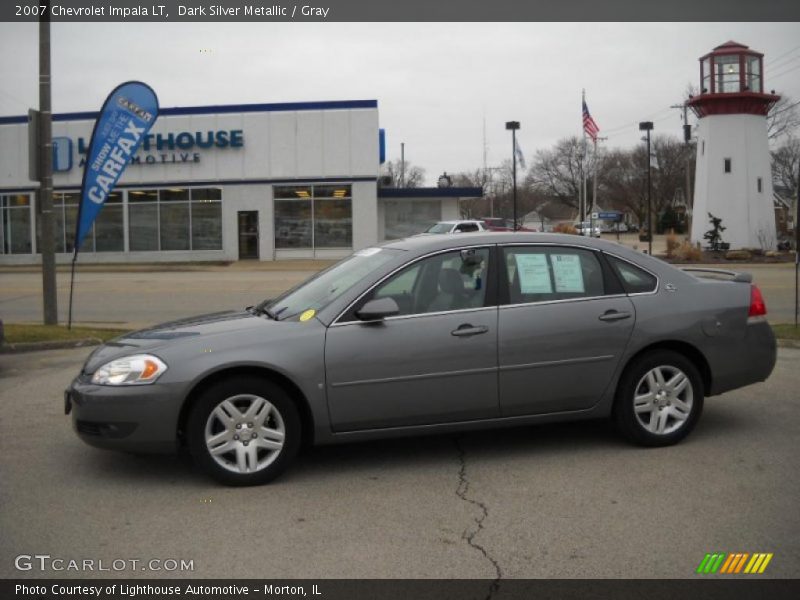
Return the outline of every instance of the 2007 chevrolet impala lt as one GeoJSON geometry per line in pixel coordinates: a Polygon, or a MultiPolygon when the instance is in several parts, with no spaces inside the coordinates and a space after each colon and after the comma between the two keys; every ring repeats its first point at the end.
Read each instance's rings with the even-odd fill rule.
{"type": "Polygon", "coordinates": [[[673,444],[691,432],[701,414],[704,398],[767,379],[776,363],[776,345],[761,294],[747,274],[719,271],[705,278],[610,242],[565,235],[510,233],[477,233],[451,236],[421,236],[361,250],[277,298],[240,311],[212,314],[169,323],[120,337],[96,349],[65,392],[65,407],[80,438],[94,446],[137,452],[173,451],[185,445],[204,470],[223,483],[238,485],[267,483],[290,465],[302,443],[324,444],[398,436],[611,416],[622,433],[633,442],[651,447],[673,444]]]}

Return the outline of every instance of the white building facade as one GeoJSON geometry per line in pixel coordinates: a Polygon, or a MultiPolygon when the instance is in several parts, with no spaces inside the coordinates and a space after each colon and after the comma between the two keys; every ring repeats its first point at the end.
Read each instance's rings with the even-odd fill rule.
{"type": "MultiPolygon", "coordinates": [[[[298,257],[337,258],[379,241],[377,183],[383,151],[376,100],[196,107],[162,109],[155,126],[107,202],[81,248],[80,262],[230,261],[245,258],[268,260],[298,257]]],[[[0,122],[0,264],[30,264],[39,262],[35,194],[39,184],[28,179],[28,130],[26,117],[1,117],[0,122]]],[[[97,112],[54,115],[54,201],[57,262],[71,260],[84,161],[97,112]]]]}

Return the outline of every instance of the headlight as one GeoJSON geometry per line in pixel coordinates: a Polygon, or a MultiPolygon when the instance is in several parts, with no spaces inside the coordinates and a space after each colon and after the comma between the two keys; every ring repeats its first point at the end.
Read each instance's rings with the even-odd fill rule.
{"type": "Polygon", "coordinates": [[[111,361],[96,370],[90,381],[94,384],[118,386],[125,385],[139,385],[153,383],[168,367],[157,357],[150,355],[134,355],[111,361]]]}

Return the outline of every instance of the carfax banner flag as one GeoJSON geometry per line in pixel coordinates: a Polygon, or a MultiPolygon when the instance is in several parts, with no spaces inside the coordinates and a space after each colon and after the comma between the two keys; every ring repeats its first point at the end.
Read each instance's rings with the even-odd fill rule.
{"type": "Polygon", "coordinates": [[[156,94],[149,86],[141,82],[131,81],[122,84],[113,90],[104,103],[93,130],[85,164],[81,190],[81,199],[74,247],[76,256],[81,244],[108,197],[153,125],[158,115],[159,106],[156,94]]]}

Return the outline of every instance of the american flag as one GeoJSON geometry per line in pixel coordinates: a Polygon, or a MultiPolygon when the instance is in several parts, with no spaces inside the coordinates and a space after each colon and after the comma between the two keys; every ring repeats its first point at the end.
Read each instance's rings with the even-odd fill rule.
{"type": "Polygon", "coordinates": [[[526,169],[526,165],[523,153],[518,143],[515,139],[515,149],[516,159],[522,168],[522,169],[526,169]]]}
{"type": "Polygon", "coordinates": [[[597,141],[597,136],[599,132],[599,128],[590,114],[587,105],[584,100],[582,104],[583,121],[583,125],[584,131],[593,141],[597,141]]]}

